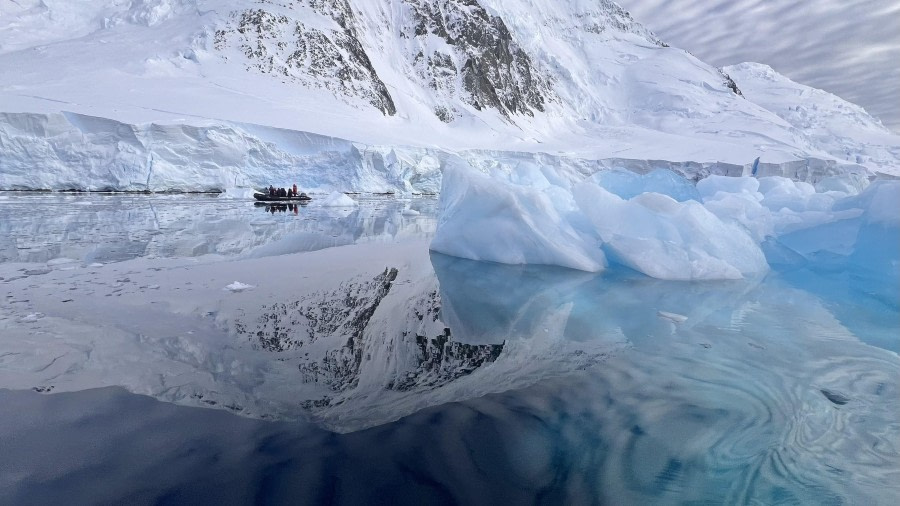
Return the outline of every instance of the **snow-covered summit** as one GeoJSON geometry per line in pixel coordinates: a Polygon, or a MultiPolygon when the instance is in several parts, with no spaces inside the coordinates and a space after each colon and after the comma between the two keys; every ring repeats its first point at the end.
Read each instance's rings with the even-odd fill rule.
{"type": "Polygon", "coordinates": [[[862,107],[844,100],[833,94],[795,82],[764,64],[748,62],[723,68],[736,81],[748,99],[773,112],[810,138],[814,144],[836,158],[870,166],[876,170],[889,172],[897,170],[897,161],[900,157],[900,137],[882,125],[881,121],[868,114],[862,107]]]}
{"type": "MultiPolygon", "coordinates": [[[[808,163],[897,173],[899,137],[858,127],[863,114],[852,108],[830,108],[826,129],[807,127],[777,107],[777,100],[755,90],[772,82],[733,70],[740,78],[704,63],[683,50],[669,47],[612,1],[486,0],[253,0],[20,0],[0,4],[0,68],[16,70],[0,74],[0,112],[8,113],[0,123],[0,188],[62,188],[61,184],[88,189],[189,189],[222,187],[221,181],[267,180],[303,166],[296,154],[311,155],[308,132],[325,136],[358,150],[359,167],[393,171],[392,177],[418,177],[422,170],[373,162],[364,154],[373,150],[418,167],[423,148],[451,154],[478,149],[504,163],[522,153],[548,153],[567,160],[654,162],[746,165],[759,156],[763,164],[808,163]],[[158,127],[170,132],[173,124],[188,127],[177,145],[162,146],[152,134],[158,127]],[[34,173],[34,166],[66,168],[66,177],[57,177],[51,168],[34,173]],[[214,162],[197,157],[214,152],[214,162]],[[53,123],[54,137],[43,133],[53,123]],[[178,161],[158,165],[150,160],[178,161]]],[[[385,191],[385,186],[365,187],[366,176],[357,175],[350,190],[385,191]]],[[[406,179],[392,189],[406,191],[417,186],[406,179]]],[[[823,111],[803,106],[808,118],[823,111]]],[[[773,86],[775,96],[792,90],[773,86]]]]}

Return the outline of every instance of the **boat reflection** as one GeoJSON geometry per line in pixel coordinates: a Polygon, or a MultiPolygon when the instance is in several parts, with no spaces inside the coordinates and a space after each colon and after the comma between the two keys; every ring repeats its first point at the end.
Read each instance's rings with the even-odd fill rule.
{"type": "Polygon", "coordinates": [[[305,207],[308,205],[308,201],[300,201],[297,203],[281,203],[259,202],[254,202],[254,205],[259,208],[262,208],[264,212],[274,214],[277,212],[284,213],[289,212],[296,215],[301,207],[305,207]]]}

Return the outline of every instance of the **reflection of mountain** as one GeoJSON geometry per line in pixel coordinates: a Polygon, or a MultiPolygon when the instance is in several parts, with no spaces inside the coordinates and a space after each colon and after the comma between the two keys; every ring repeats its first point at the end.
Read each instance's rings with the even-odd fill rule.
{"type": "MultiPolygon", "coordinates": [[[[896,353],[861,343],[859,330],[834,317],[826,299],[786,284],[776,272],[760,282],[665,282],[623,272],[589,275],[551,268],[502,266],[433,255],[429,265],[423,243],[420,248],[359,246],[272,258],[219,263],[176,271],[182,291],[209,277],[217,294],[223,277],[233,273],[280,272],[304,264],[303,277],[276,280],[199,306],[195,294],[109,298],[94,327],[51,304],[35,308],[47,315],[31,323],[19,322],[21,299],[34,299],[43,283],[63,291],[59,271],[9,282],[16,303],[0,303],[0,387],[47,389],[53,393],[113,383],[178,404],[222,408],[245,416],[290,418],[310,414],[324,427],[353,434],[333,435],[298,424],[264,424],[207,410],[181,409],[114,390],[92,390],[56,397],[0,390],[0,423],[10,435],[0,461],[21,475],[46,476],[46,454],[69,453],[54,461],[66,477],[33,481],[27,490],[57,499],[72,488],[72,475],[108,480],[111,500],[154,485],[170,498],[173,490],[226,500],[256,490],[277,491],[275,502],[329,503],[336,497],[415,503],[439,502],[480,503],[486,497],[502,504],[526,504],[540,498],[556,503],[766,503],[770,502],[892,504],[900,474],[898,409],[900,364],[896,353]],[[239,334],[208,333],[199,322],[213,311],[219,324],[244,325],[239,334]],[[157,319],[134,322],[134,303],[148,304],[157,319]],[[328,356],[352,357],[350,368],[324,370],[328,356]],[[658,310],[682,314],[688,319],[678,324],[657,316],[658,310]],[[299,371],[319,365],[318,383],[299,371]],[[626,337],[632,346],[611,356],[626,337]],[[328,260],[345,267],[329,271],[328,260]],[[158,445],[160,433],[172,444],[158,445]]],[[[872,301],[840,299],[864,316],[872,301]]],[[[132,281],[145,282],[134,263],[121,266],[132,281]]],[[[815,280],[796,277],[790,283],[807,286],[815,280]]]]}
{"type": "Polygon", "coordinates": [[[569,339],[566,329],[572,310],[573,288],[567,277],[546,276],[537,283],[526,275],[507,278],[508,270],[471,262],[449,266],[456,259],[436,259],[437,277],[422,246],[415,248],[364,245],[293,255],[203,264],[186,269],[162,260],[119,264],[127,276],[113,266],[46,271],[39,285],[21,274],[6,278],[18,296],[2,308],[3,356],[16,356],[16,362],[0,362],[0,385],[12,388],[35,387],[55,392],[116,384],[169,401],[226,408],[247,416],[277,418],[314,417],[335,430],[350,431],[399,418],[424,407],[522,387],[549,377],[567,374],[600,362],[625,343],[621,334],[596,334],[581,340],[569,339]],[[476,332],[468,324],[445,321],[448,307],[461,308],[473,295],[466,286],[441,277],[475,275],[483,279],[478,289],[489,291],[503,289],[519,295],[491,309],[496,319],[484,321],[476,332]],[[220,290],[237,274],[247,280],[264,280],[243,299],[220,290]],[[63,290],[67,300],[56,302],[63,290]],[[60,287],[45,294],[43,288],[60,287]]]}
{"type": "MultiPolygon", "coordinates": [[[[236,333],[248,335],[254,344],[267,351],[282,352],[308,347],[320,338],[333,336],[348,337],[344,347],[327,351],[321,360],[307,359],[298,365],[304,383],[323,383],[338,393],[357,387],[358,383],[366,330],[380,304],[388,295],[398,274],[397,268],[390,268],[369,281],[342,283],[336,290],[326,293],[316,293],[290,304],[274,303],[258,318],[254,330],[240,322],[236,323],[236,333]]],[[[503,349],[503,344],[473,345],[453,341],[448,327],[439,330],[440,299],[436,291],[432,291],[412,309],[412,315],[421,322],[427,316],[430,320],[414,332],[402,331],[399,337],[407,341],[414,338],[417,348],[415,369],[398,381],[389,383],[386,388],[402,391],[409,390],[422,383],[429,387],[435,387],[470,373],[482,365],[495,361],[503,349]],[[435,327],[430,330],[438,334],[429,336],[425,326],[435,327]]],[[[328,398],[307,405],[323,406],[329,403],[328,398]]]]}
{"type": "MultiPolygon", "coordinates": [[[[787,287],[778,280],[692,283],[659,281],[623,271],[596,275],[538,266],[517,267],[475,262],[433,254],[429,263],[424,242],[393,245],[367,244],[292,255],[185,266],[161,260],[47,273],[28,277],[0,272],[14,297],[0,304],[0,388],[35,388],[56,392],[117,384],[171,402],[225,408],[245,416],[289,419],[310,417],[332,430],[348,432],[388,422],[427,407],[521,388],[552,378],[567,377],[606,362],[628,344],[653,352],[639,374],[669,374],[665,369],[697,362],[706,348],[753,363],[729,363],[728,370],[767,368],[765,355],[781,348],[801,356],[811,339],[828,338],[831,352],[860,355],[837,376],[824,364],[808,366],[816,372],[815,386],[855,398],[864,395],[841,383],[861,366],[874,370],[896,369],[896,355],[863,345],[806,292],[787,287]],[[245,280],[269,280],[238,295],[221,291],[238,274],[245,280]],[[678,324],[658,316],[659,310],[684,315],[688,320],[678,324]]],[[[707,363],[710,374],[721,366],[707,363]]]]}
{"type": "Polygon", "coordinates": [[[624,344],[617,334],[611,340],[599,334],[579,344],[565,334],[569,302],[553,303],[552,297],[572,291],[566,277],[554,279],[555,272],[537,281],[527,276],[514,276],[505,266],[460,261],[435,254],[433,261],[437,275],[429,270],[418,276],[391,267],[371,278],[358,278],[332,283],[335,287],[307,294],[296,301],[267,304],[252,321],[235,320],[234,332],[248,340],[254,348],[276,354],[282,360],[297,364],[300,383],[325,387],[322,396],[300,402],[327,425],[347,431],[350,427],[333,425],[338,418],[345,424],[370,424],[390,420],[430,405],[521,387],[545,378],[571,372],[601,361],[624,344]],[[474,275],[482,281],[475,290],[507,289],[518,295],[488,309],[494,319],[479,321],[481,315],[468,315],[476,320],[476,331],[460,319],[447,324],[448,307],[460,307],[473,296],[470,286],[442,276],[474,275]],[[525,311],[531,317],[526,321],[518,316],[525,311]],[[517,320],[515,329],[504,323],[517,320]]]}

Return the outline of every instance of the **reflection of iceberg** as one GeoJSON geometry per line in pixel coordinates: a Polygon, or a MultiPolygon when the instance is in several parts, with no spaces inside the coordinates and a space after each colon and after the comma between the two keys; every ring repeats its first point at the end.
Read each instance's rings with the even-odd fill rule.
{"type": "MultiPolygon", "coordinates": [[[[477,343],[501,343],[509,339],[520,339],[543,334],[542,323],[548,315],[568,307],[571,312],[577,289],[592,278],[592,274],[555,267],[539,266],[516,266],[467,260],[432,252],[431,261],[440,284],[440,293],[443,304],[441,311],[442,318],[453,331],[455,338],[464,342],[477,343]]],[[[566,332],[571,327],[565,326],[560,337],[571,338],[566,332]]]]}
{"type": "Polygon", "coordinates": [[[683,327],[689,328],[720,308],[736,306],[759,282],[737,281],[701,282],[687,283],[652,279],[623,268],[610,269],[602,274],[593,274],[551,266],[531,265],[513,266],[487,262],[480,262],[432,253],[432,261],[440,284],[443,303],[442,314],[457,339],[469,342],[501,342],[508,339],[521,339],[545,334],[542,322],[555,312],[564,311],[567,316],[558,337],[571,341],[603,340],[613,336],[639,341],[650,335],[668,335],[671,331],[668,321],[658,319],[658,311],[689,316],[683,327]]]}

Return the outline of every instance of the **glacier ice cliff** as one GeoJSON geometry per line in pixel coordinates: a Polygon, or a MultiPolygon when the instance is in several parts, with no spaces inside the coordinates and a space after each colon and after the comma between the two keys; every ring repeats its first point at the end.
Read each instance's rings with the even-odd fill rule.
{"type": "MultiPolygon", "coordinates": [[[[209,121],[135,124],[69,112],[55,113],[0,113],[0,190],[167,191],[221,191],[232,188],[298,184],[301,189],[312,192],[437,193],[440,189],[443,170],[448,164],[465,164],[484,171],[503,172],[520,182],[542,172],[574,182],[603,170],[618,168],[644,173],[665,167],[695,181],[711,174],[738,176],[750,173],[751,164],[612,158],[591,159],[573,155],[481,149],[455,150],[397,145],[374,145],[312,133],[248,124],[209,121]]],[[[809,158],[800,160],[760,163],[758,175],[777,175],[814,183],[828,177],[851,173],[863,178],[870,173],[862,166],[825,159],[809,158]]]]}

